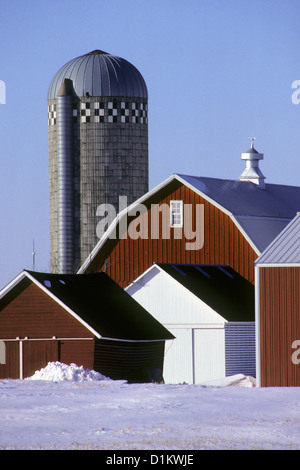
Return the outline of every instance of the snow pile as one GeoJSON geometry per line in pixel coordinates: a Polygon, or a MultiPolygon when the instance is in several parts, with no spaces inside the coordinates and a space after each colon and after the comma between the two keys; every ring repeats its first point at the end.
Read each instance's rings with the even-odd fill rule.
{"type": "Polygon", "coordinates": [[[218,386],[216,387],[225,386],[231,386],[252,387],[256,387],[256,381],[253,377],[242,375],[244,374],[238,374],[224,378],[201,383],[201,385],[206,386],[218,386]]]}
{"type": "Polygon", "coordinates": [[[241,376],[243,377],[236,379],[238,380],[231,385],[236,385],[244,387],[256,387],[256,379],[250,376],[241,376]]]}
{"type": "Polygon", "coordinates": [[[57,361],[58,362],[49,362],[47,366],[38,371],[35,372],[34,375],[27,379],[32,380],[59,381],[73,381],[80,382],[84,381],[105,380],[110,380],[109,378],[93,370],[84,369],[83,366],[78,366],[75,364],[68,365],[57,361]]]}

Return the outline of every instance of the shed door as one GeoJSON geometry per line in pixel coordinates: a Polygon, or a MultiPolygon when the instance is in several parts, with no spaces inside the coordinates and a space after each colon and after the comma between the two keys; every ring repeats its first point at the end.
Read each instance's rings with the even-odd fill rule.
{"type": "Polygon", "coordinates": [[[20,375],[19,366],[19,341],[7,341],[3,340],[5,347],[5,360],[0,365],[0,379],[10,378],[11,379],[19,379],[19,373],[20,375]]]}
{"type": "Polygon", "coordinates": [[[192,330],[189,328],[168,328],[171,333],[175,336],[175,340],[165,341],[165,351],[163,376],[166,383],[193,383],[193,363],[192,358],[193,354],[192,347],[192,330]]]}
{"type": "Polygon", "coordinates": [[[164,367],[164,376],[165,382],[174,383],[184,383],[195,384],[225,377],[225,353],[224,328],[190,328],[174,329],[168,328],[171,333],[175,336],[175,340],[171,341],[166,341],[164,367]]]}
{"type": "Polygon", "coordinates": [[[58,361],[58,340],[42,340],[36,341],[32,340],[28,341],[23,341],[23,374],[24,378],[32,376],[36,371],[41,369],[45,367],[49,362],[53,362],[58,361]]]}
{"type": "Polygon", "coordinates": [[[213,380],[221,378],[225,376],[225,357],[224,332],[223,328],[203,328],[194,330],[194,367],[195,383],[199,383],[213,380]]]}

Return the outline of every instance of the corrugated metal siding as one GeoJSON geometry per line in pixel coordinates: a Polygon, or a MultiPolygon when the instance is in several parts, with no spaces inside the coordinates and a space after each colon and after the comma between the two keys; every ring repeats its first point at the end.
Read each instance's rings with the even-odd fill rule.
{"type": "Polygon", "coordinates": [[[260,356],[261,386],[300,386],[300,364],[294,364],[292,360],[292,356],[294,352],[292,345],[295,340],[300,340],[300,267],[261,267],[259,270],[259,299],[260,321],[260,356]]]}
{"type": "Polygon", "coordinates": [[[95,344],[95,354],[94,369],[114,380],[118,380],[123,379],[129,382],[148,382],[155,381],[160,382],[162,379],[163,364],[164,346],[164,341],[150,342],[126,342],[106,340],[98,340],[95,344]]]}
{"type": "Polygon", "coordinates": [[[229,376],[239,374],[249,375],[256,378],[256,365],[255,342],[255,322],[229,322],[225,324],[225,354],[226,376],[229,376]]]}
{"type": "MultiPolygon", "coordinates": [[[[203,264],[216,264],[229,265],[245,278],[254,284],[254,260],[258,257],[229,216],[185,186],[181,185],[159,201],[159,205],[166,204],[170,205],[170,200],[181,200],[186,204],[193,205],[192,216],[194,223],[193,230],[195,230],[196,210],[196,204],[204,204],[204,247],[198,250],[186,250],[186,244],[191,241],[184,236],[184,229],[171,229],[170,239],[163,239],[161,225],[158,239],[151,239],[150,235],[148,239],[139,238],[134,240],[130,236],[115,242],[111,239],[103,248],[86,272],[104,270],[105,266],[104,259],[107,258],[107,274],[123,287],[127,286],[155,262],[168,263],[203,264]]],[[[151,234],[151,217],[153,209],[149,208],[147,213],[148,221],[148,235],[151,234]]]]}

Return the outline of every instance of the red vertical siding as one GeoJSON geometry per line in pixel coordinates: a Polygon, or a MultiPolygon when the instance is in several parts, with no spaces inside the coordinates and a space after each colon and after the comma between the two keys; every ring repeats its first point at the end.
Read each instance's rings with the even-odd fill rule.
{"type": "Polygon", "coordinates": [[[170,239],[163,239],[161,224],[160,228],[159,239],[154,239],[150,237],[152,225],[151,220],[153,208],[149,207],[147,212],[148,224],[148,239],[139,238],[135,241],[129,236],[114,243],[106,243],[86,272],[104,270],[104,262],[107,258],[107,274],[123,287],[125,287],[140,275],[155,262],[168,263],[201,264],[222,264],[229,265],[245,278],[254,284],[254,261],[257,256],[255,252],[228,215],[182,184],[159,201],[160,205],[166,204],[170,205],[171,200],[182,200],[184,204],[192,204],[193,231],[196,227],[196,204],[204,204],[204,246],[198,250],[186,250],[186,242],[191,241],[184,236],[184,229],[171,229],[170,239]]]}
{"type": "Polygon", "coordinates": [[[6,364],[0,364],[0,379],[8,378],[15,379],[20,377],[19,360],[19,343],[14,341],[5,342],[6,354],[6,364]]]}
{"type": "MultiPolygon", "coordinates": [[[[92,333],[62,307],[37,286],[26,279],[0,301],[0,340],[8,339],[13,340],[18,337],[22,339],[23,357],[23,378],[30,376],[37,370],[46,366],[50,362],[58,360],[67,364],[74,363],[92,369],[94,362],[94,341],[92,333]],[[60,338],[85,338],[77,341],[70,340],[60,341],[53,339],[53,337],[60,338]],[[30,339],[24,341],[26,337],[30,339]]],[[[20,341],[5,341],[6,349],[6,364],[0,364],[0,378],[20,378],[20,341]]]]}
{"type": "Polygon", "coordinates": [[[6,305],[0,304],[0,332],[1,339],[7,338],[11,339],[17,336],[21,338],[27,337],[31,338],[52,338],[53,336],[60,337],[91,337],[92,335],[79,321],[74,318],[62,307],[54,300],[33,283],[31,283],[6,305]]]}
{"type": "Polygon", "coordinates": [[[23,376],[24,378],[32,376],[36,371],[44,367],[50,362],[57,361],[59,360],[58,353],[58,341],[54,340],[44,340],[42,341],[23,341],[23,376]]]}
{"type": "Polygon", "coordinates": [[[76,363],[79,367],[82,366],[86,369],[93,369],[94,365],[94,340],[63,340],[59,342],[59,358],[60,362],[67,364],[76,363]]]}
{"type": "Polygon", "coordinates": [[[260,324],[260,350],[261,386],[300,386],[300,364],[294,364],[292,360],[292,356],[295,351],[292,347],[293,342],[300,339],[300,268],[294,267],[261,267],[259,270],[259,284],[260,324]]]}

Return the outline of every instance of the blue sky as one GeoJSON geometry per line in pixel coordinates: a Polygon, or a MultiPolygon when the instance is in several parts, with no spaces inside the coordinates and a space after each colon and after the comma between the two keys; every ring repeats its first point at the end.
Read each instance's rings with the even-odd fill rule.
{"type": "Polygon", "coordinates": [[[256,136],[255,147],[266,156],[260,166],[268,182],[299,186],[300,122],[300,105],[292,103],[292,83],[300,78],[299,0],[39,0],[0,0],[0,78],[6,85],[5,104],[0,104],[0,215],[1,219],[0,268],[0,289],[25,268],[32,269],[32,245],[34,239],[36,256],[36,270],[49,271],[49,221],[47,91],[52,77],[68,60],[96,49],[101,49],[129,60],[140,70],[147,84],[149,95],[149,153],[150,189],[174,173],[181,173],[231,179],[238,178],[244,167],[239,155],[249,148],[251,135],[256,136]]]}

